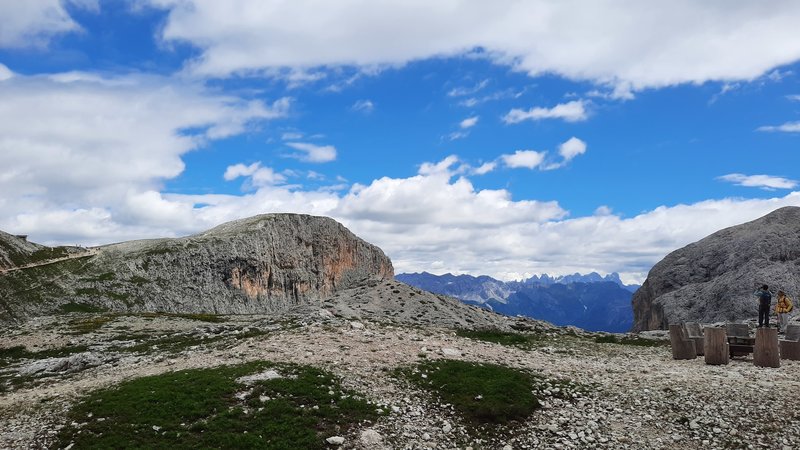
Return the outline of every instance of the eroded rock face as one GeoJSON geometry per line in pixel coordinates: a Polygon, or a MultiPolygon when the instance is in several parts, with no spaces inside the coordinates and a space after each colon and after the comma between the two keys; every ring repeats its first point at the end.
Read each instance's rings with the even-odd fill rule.
{"type": "Polygon", "coordinates": [[[18,266],[27,263],[32,254],[45,247],[29,242],[19,237],[0,231],[0,271],[18,266]]]}
{"type": "Polygon", "coordinates": [[[781,288],[796,300],[800,293],[800,207],[784,207],[754,221],[719,231],[699,241],[671,253],[651,269],[644,284],[633,296],[634,323],[633,331],[667,328],[668,324],[689,321],[705,322],[734,321],[757,316],[757,304],[753,291],[762,284],[768,284],[774,292],[781,288]]]}
{"type": "MultiPolygon", "coordinates": [[[[184,238],[134,241],[100,247],[94,257],[46,267],[53,275],[47,291],[38,290],[36,301],[22,305],[19,298],[6,299],[20,315],[32,316],[31,303],[44,304],[52,309],[67,303],[85,303],[114,310],[155,311],[186,313],[204,312],[222,314],[261,313],[279,310],[301,303],[317,301],[339,290],[351,288],[371,279],[390,279],[394,276],[391,262],[381,250],[357,237],[343,226],[330,218],[291,214],[269,214],[227,223],[206,232],[184,238]]],[[[33,278],[40,270],[33,269],[7,276],[33,278]]],[[[51,276],[43,272],[39,278],[51,276]]]]}

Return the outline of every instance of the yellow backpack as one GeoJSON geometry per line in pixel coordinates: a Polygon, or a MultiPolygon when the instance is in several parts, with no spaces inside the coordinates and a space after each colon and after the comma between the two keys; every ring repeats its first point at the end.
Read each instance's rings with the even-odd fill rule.
{"type": "Polygon", "coordinates": [[[784,297],[779,297],[778,303],[776,305],[776,313],[782,314],[791,312],[793,309],[793,303],[791,299],[787,296],[782,296],[784,297]]]}

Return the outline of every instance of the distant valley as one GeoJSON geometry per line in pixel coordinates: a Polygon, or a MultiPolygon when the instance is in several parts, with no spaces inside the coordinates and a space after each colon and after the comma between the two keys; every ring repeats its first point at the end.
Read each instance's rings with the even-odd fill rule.
{"type": "Polygon", "coordinates": [[[396,274],[396,280],[435,293],[455,297],[465,303],[476,305],[507,315],[521,315],[547,321],[560,326],[572,325],[592,331],[624,332],[630,330],[633,323],[633,311],[631,305],[632,294],[638,289],[639,285],[625,285],[616,273],[603,276],[593,272],[585,275],[580,274],[552,277],[546,274],[521,281],[504,282],[488,276],[454,275],[450,274],[438,275],[423,272],[396,274]]]}

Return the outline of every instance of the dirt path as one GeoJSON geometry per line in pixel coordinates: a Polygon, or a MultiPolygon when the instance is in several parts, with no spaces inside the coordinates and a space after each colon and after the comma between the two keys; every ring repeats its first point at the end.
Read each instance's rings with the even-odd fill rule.
{"type": "Polygon", "coordinates": [[[72,254],[64,257],[51,259],[39,262],[11,268],[0,268],[0,275],[15,271],[28,269],[57,263],[69,260],[92,257],[98,254],[99,250],[95,248],[88,248],[85,252],[72,254]]]}

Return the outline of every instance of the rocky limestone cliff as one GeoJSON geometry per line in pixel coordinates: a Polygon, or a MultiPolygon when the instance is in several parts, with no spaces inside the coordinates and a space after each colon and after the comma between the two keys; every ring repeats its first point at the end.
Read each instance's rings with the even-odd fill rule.
{"type": "Polygon", "coordinates": [[[633,331],[667,328],[668,324],[687,321],[710,322],[739,320],[757,316],[757,304],[752,292],[762,284],[768,284],[772,290],[782,289],[796,300],[800,294],[800,207],[784,207],[754,221],[722,230],[669,254],[651,269],[645,282],[633,297],[634,322],[633,331]]]}
{"type": "Polygon", "coordinates": [[[270,312],[328,297],[337,291],[354,287],[371,279],[390,279],[394,276],[391,262],[380,249],[358,238],[343,226],[330,218],[290,214],[269,214],[226,223],[206,232],[184,238],[132,241],[100,247],[65,261],[0,274],[0,315],[22,318],[55,311],[67,304],[90,305],[117,311],[155,311],[189,313],[198,312],[225,314],[270,312]]]}
{"type": "Polygon", "coordinates": [[[0,231],[0,270],[9,269],[28,262],[35,253],[45,248],[45,247],[35,244],[16,236],[0,231]]]}

